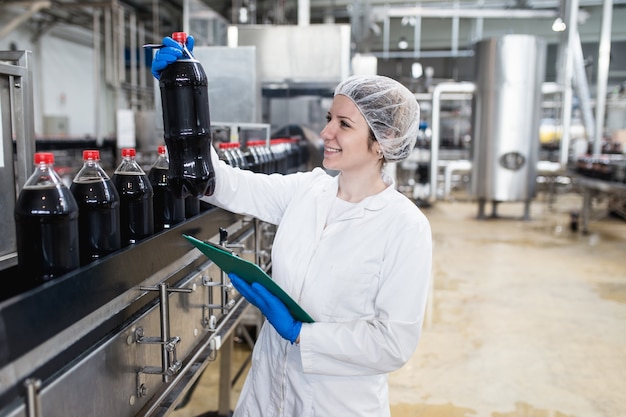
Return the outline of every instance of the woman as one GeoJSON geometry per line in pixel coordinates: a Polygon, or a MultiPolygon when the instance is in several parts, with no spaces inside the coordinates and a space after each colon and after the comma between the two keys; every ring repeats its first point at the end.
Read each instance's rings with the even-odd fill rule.
{"type": "MultiPolygon", "coordinates": [[[[211,151],[217,180],[214,194],[204,199],[229,211],[250,215],[278,226],[272,250],[272,278],[313,317],[315,323],[302,323],[292,318],[283,303],[256,284],[251,285],[231,274],[232,285],[267,317],[254,348],[252,364],[234,413],[236,417],[281,416],[390,416],[387,374],[398,369],[412,356],[420,337],[430,278],[432,243],[429,223],[418,207],[394,188],[392,179],[383,173],[384,162],[403,160],[411,153],[418,133],[419,108],[413,94],[398,82],[382,76],[359,76],[349,78],[338,85],[321,136],[324,141],[324,167],[338,172],[336,176],[328,175],[321,167],[305,173],[265,175],[233,168],[218,160],[217,153],[211,151]]],[[[164,47],[155,58],[154,73],[181,55],[164,47]]]]}

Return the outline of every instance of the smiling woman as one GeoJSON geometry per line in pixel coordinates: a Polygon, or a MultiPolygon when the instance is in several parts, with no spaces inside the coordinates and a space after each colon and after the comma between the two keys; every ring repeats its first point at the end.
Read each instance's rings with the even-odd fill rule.
{"type": "Polygon", "coordinates": [[[419,107],[412,93],[398,82],[382,76],[355,76],[338,85],[321,136],[324,141],[324,166],[339,171],[334,177],[320,168],[288,175],[256,173],[228,166],[211,150],[216,182],[213,195],[203,197],[207,202],[235,213],[246,214],[278,226],[272,248],[272,279],[311,316],[314,322],[304,323],[293,317],[281,300],[262,288],[249,285],[247,277],[229,276],[234,287],[267,318],[255,344],[251,366],[233,416],[271,416],[338,415],[386,417],[390,415],[387,380],[388,373],[401,367],[412,356],[420,337],[430,279],[432,249],[430,224],[417,206],[393,187],[393,180],[381,170],[385,161],[398,161],[408,156],[416,140],[419,123],[419,107]]]}

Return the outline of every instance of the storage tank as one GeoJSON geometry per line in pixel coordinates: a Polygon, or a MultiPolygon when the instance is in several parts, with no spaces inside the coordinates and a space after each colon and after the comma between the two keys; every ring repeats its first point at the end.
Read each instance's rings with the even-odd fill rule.
{"type": "Polygon", "coordinates": [[[487,201],[493,201],[493,215],[496,216],[496,205],[500,202],[525,201],[525,217],[528,218],[530,200],[535,196],[537,169],[541,99],[541,87],[544,80],[546,48],[543,41],[531,35],[507,35],[502,37],[487,39],[477,43],[475,48],[476,68],[475,82],[476,86],[473,103],[473,118],[472,162],[473,170],[471,189],[479,204],[479,217],[484,217],[484,206],[487,201]]]}

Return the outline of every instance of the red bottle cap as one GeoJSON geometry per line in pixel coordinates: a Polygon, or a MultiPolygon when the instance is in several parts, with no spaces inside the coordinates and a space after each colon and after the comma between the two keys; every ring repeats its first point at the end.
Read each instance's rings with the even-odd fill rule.
{"type": "Polygon", "coordinates": [[[133,148],[123,148],[121,153],[122,155],[122,157],[135,157],[136,155],[136,150],[133,148]]]}
{"type": "Polygon", "coordinates": [[[172,39],[178,42],[183,45],[186,43],[187,37],[187,33],[185,32],[175,32],[173,33],[172,34],[172,39]]]}
{"type": "Polygon", "coordinates": [[[41,152],[39,153],[35,153],[34,156],[34,163],[38,165],[43,163],[46,164],[53,164],[54,162],[54,154],[52,153],[45,152],[41,152]]]}
{"type": "Polygon", "coordinates": [[[95,161],[100,160],[100,155],[99,150],[84,150],[83,153],[83,160],[85,161],[89,160],[93,160],[95,161]]]}
{"type": "Polygon", "coordinates": [[[167,154],[166,153],[166,146],[164,145],[159,145],[158,148],[158,154],[163,155],[167,154]]]}

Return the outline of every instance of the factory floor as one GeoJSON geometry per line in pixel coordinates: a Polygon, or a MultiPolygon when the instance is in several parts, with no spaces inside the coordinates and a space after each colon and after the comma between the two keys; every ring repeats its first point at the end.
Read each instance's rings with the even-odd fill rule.
{"type": "MultiPolygon", "coordinates": [[[[477,220],[478,205],[461,197],[448,201],[439,201],[424,210],[431,223],[434,241],[433,285],[422,338],[414,355],[403,368],[389,376],[392,417],[626,417],[626,221],[608,214],[606,200],[597,200],[593,206],[588,234],[572,230],[570,213],[583,207],[581,195],[574,190],[553,195],[539,194],[530,205],[530,219],[523,220],[524,205],[516,202],[498,204],[496,217],[477,220]]],[[[204,374],[188,404],[173,413],[174,417],[216,416],[217,400],[218,366],[211,364],[204,374]]],[[[248,357],[249,349],[245,343],[235,343],[233,370],[248,357]]],[[[233,408],[245,375],[235,383],[231,398],[233,408]]]]}

